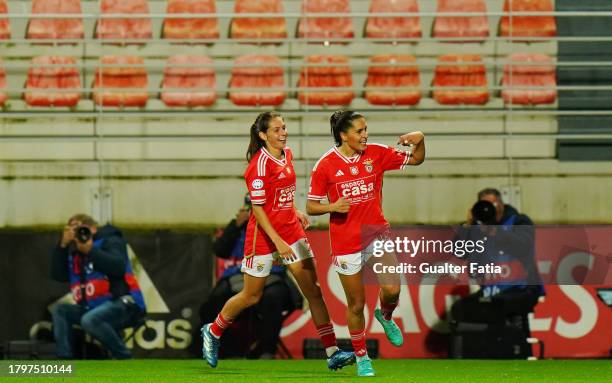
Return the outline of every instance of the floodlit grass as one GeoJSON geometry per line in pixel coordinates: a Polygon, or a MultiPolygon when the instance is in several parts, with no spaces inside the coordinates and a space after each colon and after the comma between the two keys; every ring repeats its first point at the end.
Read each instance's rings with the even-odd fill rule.
{"type": "MultiPolygon", "coordinates": [[[[200,360],[130,360],[128,361],[75,361],[75,374],[71,377],[26,377],[16,378],[0,377],[1,381],[15,382],[32,380],[99,383],[106,382],[234,382],[244,383],[265,382],[341,382],[357,380],[355,366],[346,367],[342,370],[336,372],[328,371],[323,360],[221,360],[218,367],[213,369],[200,360]]],[[[434,360],[405,359],[401,360],[375,360],[373,363],[377,376],[369,379],[379,382],[424,382],[428,383],[441,382],[464,382],[468,383],[481,382],[610,382],[612,378],[612,363],[608,360],[554,360],[532,361],[452,360],[434,360]]]]}

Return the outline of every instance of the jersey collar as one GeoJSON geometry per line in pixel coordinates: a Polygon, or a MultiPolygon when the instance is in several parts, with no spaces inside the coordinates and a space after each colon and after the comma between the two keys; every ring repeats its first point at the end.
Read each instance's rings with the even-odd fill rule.
{"type": "Polygon", "coordinates": [[[361,156],[361,153],[355,155],[349,158],[350,157],[347,157],[338,150],[338,147],[334,146],[333,149],[333,150],[344,162],[349,163],[357,163],[359,160],[361,156]]]}
{"type": "Polygon", "coordinates": [[[286,165],[286,154],[284,150],[283,151],[283,158],[280,160],[277,159],[268,152],[266,148],[262,147],[261,149],[264,156],[266,156],[274,162],[282,166],[286,165]]]}

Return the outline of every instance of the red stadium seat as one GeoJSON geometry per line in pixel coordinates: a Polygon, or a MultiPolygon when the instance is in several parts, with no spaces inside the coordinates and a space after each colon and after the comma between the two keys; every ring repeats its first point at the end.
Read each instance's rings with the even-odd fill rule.
{"type": "MultiPolygon", "coordinates": [[[[287,38],[286,22],[282,16],[277,18],[236,18],[232,20],[230,34],[231,38],[244,39],[271,38],[287,38]]],[[[258,1],[246,0],[237,0],[234,9],[235,13],[275,13],[282,14],[283,10],[282,1],[278,0],[262,0],[258,1]]]]}
{"type": "Polygon", "coordinates": [[[79,0],[32,0],[32,17],[28,25],[27,34],[27,39],[82,39],[84,36],[83,18],[58,19],[54,18],[46,19],[33,17],[37,14],[81,14],[81,5],[79,0]]]}
{"type": "Polygon", "coordinates": [[[150,39],[152,36],[152,26],[150,18],[129,18],[130,14],[149,14],[149,7],[146,0],[101,0],[100,7],[101,14],[125,14],[126,18],[121,19],[113,18],[103,18],[99,19],[97,27],[96,36],[102,39],[150,39]]]}
{"type": "Polygon", "coordinates": [[[33,67],[29,68],[24,97],[27,104],[33,106],[55,106],[72,107],[77,105],[80,98],[80,91],[78,90],[81,86],[79,71],[76,65],[76,59],[73,57],[55,56],[39,56],[32,59],[33,67]],[[71,89],[76,89],[71,92],[63,92],[71,89]]]}
{"type": "MultiPolygon", "coordinates": [[[[219,38],[219,28],[217,18],[168,18],[164,21],[163,30],[163,37],[167,39],[214,39],[219,38]]],[[[216,9],[215,0],[168,0],[166,14],[216,14],[216,9]]]]}
{"type": "MultiPolygon", "coordinates": [[[[506,16],[502,17],[500,23],[500,36],[539,37],[555,37],[557,30],[555,16],[520,16],[512,15],[512,17],[506,16]]],[[[554,12],[554,6],[552,0],[506,0],[503,7],[504,12],[554,12]]]]}
{"type": "Polygon", "coordinates": [[[517,53],[508,57],[509,64],[505,64],[502,82],[502,97],[505,103],[524,105],[550,104],[555,102],[557,97],[555,67],[550,56],[542,54],[537,54],[517,53]],[[521,89],[521,87],[548,87],[548,89],[521,89]]]}
{"type": "Polygon", "coordinates": [[[2,89],[6,88],[5,70],[4,69],[1,65],[2,65],[2,61],[0,59],[0,106],[4,105],[5,101],[6,101],[7,97],[6,93],[2,92],[2,89]]]}
{"type": "Polygon", "coordinates": [[[237,105],[248,106],[277,106],[284,102],[286,95],[283,89],[285,85],[283,68],[280,65],[279,59],[275,56],[253,55],[246,55],[236,59],[230,82],[230,89],[229,97],[232,102],[237,105]],[[259,67],[246,67],[243,65],[259,65],[259,67]]]}
{"type": "Polygon", "coordinates": [[[454,105],[463,104],[486,104],[489,98],[487,87],[486,70],[484,65],[480,56],[470,55],[447,55],[439,57],[439,64],[436,68],[433,83],[433,97],[438,103],[454,105]],[[470,87],[473,89],[443,89],[448,87],[457,88],[466,87],[470,87]]]}
{"type": "Polygon", "coordinates": [[[186,107],[205,106],[210,106],[215,102],[216,98],[215,88],[216,84],[214,68],[205,66],[213,63],[211,59],[205,56],[187,55],[179,55],[169,57],[166,68],[164,70],[164,78],[162,84],[161,100],[168,106],[182,106],[186,107]],[[179,67],[182,65],[202,65],[202,67],[179,67]],[[176,88],[183,89],[183,91],[171,90],[167,88],[176,88]]]}
{"type": "Polygon", "coordinates": [[[417,66],[415,66],[416,60],[413,56],[403,55],[381,55],[372,57],[371,61],[373,65],[369,67],[366,83],[366,88],[365,97],[369,103],[376,105],[415,105],[420,101],[421,95],[418,88],[420,85],[419,72],[417,66]],[[415,89],[411,90],[407,89],[397,90],[376,90],[375,87],[410,87],[415,89]],[[374,64],[393,64],[396,66],[378,66],[374,64]]]}
{"type": "Polygon", "coordinates": [[[133,56],[103,56],[100,61],[102,65],[126,65],[126,67],[113,67],[97,68],[93,85],[93,100],[97,105],[110,106],[136,106],[141,107],[145,106],[148,99],[147,91],[148,81],[147,73],[144,67],[144,62],[141,57],[133,56]],[[102,88],[116,88],[114,89],[100,89],[102,88]],[[125,93],[120,90],[125,88],[125,93]]]}
{"type": "MultiPolygon", "coordinates": [[[[5,39],[10,39],[11,35],[10,30],[10,26],[8,18],[0,18],[0,40],[5,39]]],[[[3,14],[8,14],[7,0],[0,0],[0,15],[3,14]]]]}
{"type": "MultiPolygon", "coordinates": [[[[314,55],[306,58],[306,67],[302,68],[298,85],[299,88],[315,88],[320,87],[343,88],[348,88],[352,87],[352,73],[348,63],[348,58],[344,56],[336,56],[314,55]],[[308,66],[311,64],[329,64],[335,66],[325,67],[318,66],[314,67],[308,66]]],[[[351,103],[354,96],[353,90],[301,90],[297,93],[300,104],[313,105],[346,105],[351,103]]]]}
{"type": "Polygon", "coordinates": [[[486,14],[487,10],[485,0],[438,0],[437,13],[443,13],[454,12],[475,13],[475,16],[437,16],[434,21],[433,32],[433,36],[437,38],[470,38],[472,42],[476,38],[485,38],[489,36],[489,23],[486,14]]]}
{"type": "Polygon", "coordinates": [[[350,6],[348,0],[303,0],[302,5],[302,14],[308,14],[309,17],[302,16],[299,21],[298,28],[298,38],[351,38],[354,36],[352,21],[350,17],[345,17],[323,18],[314,16],[318,13],[335,13],[337,14],[350,13],[350,6]]]}
{"type": "MultiPolygon", "coordinates": [[[[371,38],[420,38],[422,34],[420,24],[420,20],[418,16],[404,17],[378,17],[372,16],[367,19],[366,30],[366,37],[371,38]]],[[[373,0],[371,4],[369,12],[372,14],[379,13],[387,13],[410,12],[415,13],[419,12],[418,4],[416,0],[373,0]]]]}

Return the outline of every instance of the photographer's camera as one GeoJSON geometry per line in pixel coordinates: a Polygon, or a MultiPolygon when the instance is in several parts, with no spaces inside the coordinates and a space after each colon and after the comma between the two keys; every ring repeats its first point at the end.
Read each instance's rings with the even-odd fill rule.
{"type": "Polygon", "coordinates": [[[86,226],[79,226],[74,230],[76,240],[81,243],[84,244],[88,242],[92,237],[92,232],[90,228],[86,226]]]}

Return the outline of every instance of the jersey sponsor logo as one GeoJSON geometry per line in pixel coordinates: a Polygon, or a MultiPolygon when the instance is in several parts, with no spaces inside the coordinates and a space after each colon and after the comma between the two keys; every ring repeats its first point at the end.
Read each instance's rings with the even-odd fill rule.
{"type": "Polygon", "coordinates": [[[258,190],[263,188],[264,184],[263,180],[259,179],[256,179],[252,181],[252,186],[253,188],[258,190]]]}
{"type": "Polygon", "coordinates": [[[351,166],[350,169],[351,174],[353,175],[357,175],[359,174],[359,170],[358,170],[357,166],[351,166]]]}
{"type": "Polygon", "coordinates": [[[287,187],[278,188],[276,189],[274,202],[273,209],[275,211],[281,210],[292,209],[295,196],[296,188],[295,184],[287,187]]]}
{"type": "Polygon", "coordinates": [[[373,160],[369,158],[365,160],[364,159],[363,164],[365,168],[368,173],[372,173],[373,169],[373,160]]]}
{"type": "Polygon", "coordinates": [[[354,180],[336,183],[337,191],[340,197],[346,198],[350,204],[355,204],[371,200],[375,198],[375,175],[371,175],[366,177],[354,180]]]}
{"type": "Polygon", "coordinates": [[[339,169],[335,175],[337,177],[344,176],[344,173],[340,170],[339,169]]]}

